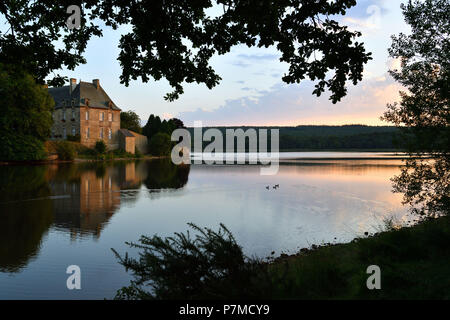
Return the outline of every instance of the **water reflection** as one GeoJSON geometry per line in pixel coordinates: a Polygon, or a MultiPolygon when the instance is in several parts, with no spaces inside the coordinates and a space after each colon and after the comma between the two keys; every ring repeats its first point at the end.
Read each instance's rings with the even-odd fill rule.
{"type": "Polygon", "coordinates": [[[341,160],[339,155],[325,159],[310,159],[288,156],[281,159],[278,175],[261,177],[258,165],[176,166],[165,160],[132,162],[87,162],[68,165],[34,166],[0,166],[0,299],[100,299],[113,297],[117,289],[129,284],[130,276],[118,263],[110,249],[131,253],[124,243],[137,240],[142,235],[158,234],[163,237],[185,230],[187,222],[216,229],[219,223],[223,223],[231,230],[246,254],[265,258],[274,250],[278,256],[281,252],[294,253],[303,247],[324,242],[347,242],[367,231],[374,232],[385,217],[394,217],[401,221],[409,221],[407,210],[401,204],[401,195],[393,194],[390,178],[399,173],[400,159],[363,159],[341,160]],[[65,269],[72,264],[80,265],[83,273],[83,290],[67,290],[65,269]],[[281,187],[272,189],[277,183],[281,187]]]}
{"type": "Polygon", "coordinates": [[[99,238],[102,231],[121,204],[136,202],[141,192],[149,192],[153,193],[157,190],[170,190],[182,188],[187,184],[190,166],[175,166],[168,160],[156,160],[157,161],[99,163],[93,162],[60,165],[38,166],[9,166],[0,167],[0,272],[18,272],[37,256],[43,239],[51,227],[70,233],[72,239],[87,237],[99,238]]]}

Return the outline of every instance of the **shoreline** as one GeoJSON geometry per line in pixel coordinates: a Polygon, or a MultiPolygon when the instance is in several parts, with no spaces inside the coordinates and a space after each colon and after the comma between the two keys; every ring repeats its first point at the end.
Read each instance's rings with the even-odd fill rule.
{"type": "Polygon", "coordinates": [[[450,262],[450,252],[446,245],[450,239],[450,216],[442,216],[437,218],[428,218],[410,226],[406,225],[401,226],[387,225],[385,230],[376,233],[358,237],[347,243],[326,243],[322,245],[313,245],[309,248],[304,248],[293,254],[282,254],[265,262],[273,281],[279,281],[280,285],[269,299],[402,299],[409,299],[413,296],[417,299],[449,299],[450,279],[447,266],[450,262]],[[381,273],[382,290],[368,290],[366,282],[370,275],[367,268],[373,265],[379,266],[381,273]]]}
{"type": "Polygon", "coordinates": [[[17,165],[38,165],[61,164],[71,163],[90,162],[97,162],[120,161],[129,161],[144,160],[148,160],[168,158],[168,156],[153,156],[148,155],[137,158],[122,158],[100,159],[76,158],[73,160],[32,160],[26,161],[28,160],[22,161],[0,161],[0,166],[17,165]]]}

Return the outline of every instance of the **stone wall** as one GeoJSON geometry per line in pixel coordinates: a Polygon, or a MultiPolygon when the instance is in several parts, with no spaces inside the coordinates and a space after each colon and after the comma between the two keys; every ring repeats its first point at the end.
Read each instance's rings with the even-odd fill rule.
{"type": "Polygon", "coordinates": [[[132,154],[135,154],[135,137],[127,136],[124,135],[119,133],[119,139],[120,141],[119,145],[120,149],[132,154]]]}
{"type": "Polygon", "coordinates": [[[64,139],[64,129],[66,129],[65,134],[68,135],[73,135],[73,128],[75,134],[80,134],[80,109],[75,107],[73,108],[69,107],[67,108],[61,108],[54,110],[53,115],[53,124],[52,129],[51,136],[53,140],[60,139],[64,139]],[[65,112],[65,117],[63,116],[65,112]]]}
{"type": "Polygon", "coordinates": [[[134,135],[135,139],[135,145],[141,154],[146,154],[149,152],[148,147],[148,138],[145,136],[135,132],[131,131],[130,132],[134,135]]]}
{"type": "Polygon", "coordinates": [[[81,138],[80,143],[89,147],[93,147],[98,140],[103,140],[111,151],[112,150],[119,148],[119,142],[118,131],[120,128],[120,111],[104,109],[88,108],[86,107],[74,108],[69,107],[64,109],[62,108],[54,110],[53,116],[54,122],[52,129],[52,140],[64,139],[64,128],[66,129],[65,134],[68,135],[79,134],[81,138]],[[86,120],[86,112],[89,112],[88,120],[86,120]],[[100,114],[103,113],[103,121],[101,121],[100,114]],[[100,135],[103,128],[103,139],[100,135]],[[110,122],[109,114],[113,115],[110,122]],[[109,130],[111,130],[111,137],[109,137],[109,130]],[[64,117],[64,111],[65,113],[65,120],[64,117]],[[89,127],[89,133],[87,130],[89,127]]]}
{"type": "Polygon", "coordinates": [[[119,140],[118,131],[120,128],[120,111],[114,111],[105,109],[101,109],[82,107],[84,108],[80,108],[81,112],[80,128],[81,136],[81,143],[89,147],[93,147],[98,140],[103,140],[110,150],[119,148],[119,140]],[[89,112],[88,119],[86,121],[86,112],[89,112]],[[101,120],[101,115],[103,112],[103,120],[101,120]],[[109,118],[109,114],[112,114],[112,118],[109,118]],[[109,134],[111,129],[111,137],[109,134]],[[100,135],[103,134],[103,137],[100,135]]]}

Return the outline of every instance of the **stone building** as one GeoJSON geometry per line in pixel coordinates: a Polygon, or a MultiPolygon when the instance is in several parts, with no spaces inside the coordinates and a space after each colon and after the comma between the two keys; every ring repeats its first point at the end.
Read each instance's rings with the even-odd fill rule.
{"type": "Polygon", "coordinates": [[[120,114],[121,110],[110,98],[100,85],[100,81],[96,79],[91,82],[82,82],[76,83],[76,79],[71,78],[68,86],[49,88],[49,92],[55,100],[55,109],[53,113],[52,140],[67,139],[68,135],[79,135],[81,143],[89,147],[93,147],[98,140],[103,140],[110,150],[119,148],[120,114]]]}

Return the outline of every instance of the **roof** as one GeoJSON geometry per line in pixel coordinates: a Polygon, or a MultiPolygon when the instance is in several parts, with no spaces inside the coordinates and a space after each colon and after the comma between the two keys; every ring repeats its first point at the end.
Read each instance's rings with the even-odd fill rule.
{"type": "Polygon", "coordinates": [[[122,134],[126,137],[135,137],[129,130],[125,129],[119,129],[119,132],[122,134]]]}
{"type": "Polygon", "coordinates": [[[133,136],[138,137],[145,137],[145,135],[140,134],[130,130],[128,130],[133,136]]]}
{"type": "Polygon", "coordinates": [[[66,101],[66,106],[70,108],[72,99],[74,100],[74,107],[88,106],[92,108],[110,109],[119,111],[122,109],[118,108],[99,84],[98,90],[94,83],[80,81],[74,88],[71,95],[70,90],[70,86],[56,87],[48,89],[55,101],[55,109],[62,108],[63,106],[63,102],[66,101]]]}

